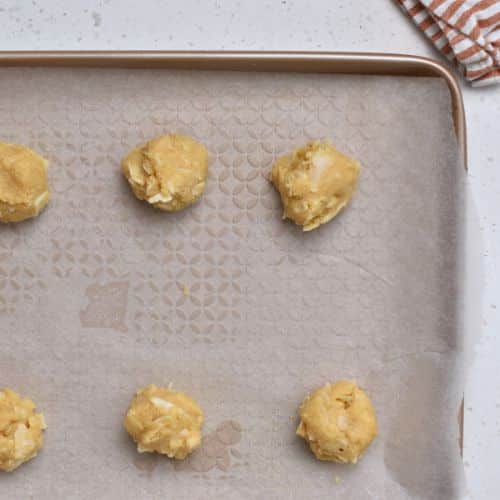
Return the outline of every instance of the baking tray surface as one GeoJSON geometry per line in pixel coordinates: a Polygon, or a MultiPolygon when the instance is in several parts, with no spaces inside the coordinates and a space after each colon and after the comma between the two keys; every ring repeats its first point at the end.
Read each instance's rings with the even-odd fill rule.
{"type": "Polygon", "coordinates": [[[456,498],[462,485],[457,416],[462,394],[459,252],[462,246],[460,217],[464,174],[461,144],[457,138],[449,87],[444,78],[324,74],[317,73],[54,67],[0,68],[0,108],[3,140],[27,144],[49,159],[53,200],[38,220],[0,228],[0,327],[4,333],[0,360],[2,383],[34,398],[49,424],[41,456],[0,480],[4,495],[49,499],[132,498],[269,498],[391,498],[456,498]],[[266,178],[274,159],[308,140],[329,137],[342,151],[359,159],[362,168],[358,193],[349,207],[334,221],[309,234],[282,220],[279,199],[266,178]],[[295,434],[297,408],[305,394],[326,381],[354,377],[373,399],[380,421],[380,435],[355,468],[317,462],[295,434]],[[169,130],[192,135],[206,145],[211,155],[207,190],[198,204],[178,214],[162,214],[135,200],[120,173],[119,161],[132,146],[169,130]],[[196,397],[206,413],[203,448],[183,463],[173,463],[166,458],[137,454],[120,423],[134,390],[151,382],[174,385],[196,397]]]}

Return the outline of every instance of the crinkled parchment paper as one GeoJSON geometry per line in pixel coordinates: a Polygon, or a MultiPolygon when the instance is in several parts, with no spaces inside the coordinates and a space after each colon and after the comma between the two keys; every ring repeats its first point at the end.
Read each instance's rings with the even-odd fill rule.
{"type": "Polygon", "coordinates": [[[30,145],[50,160],[51,205],[37,220],[0,228],[0,382],[34,398],[49,423],[43,452],[13,474],[0,476],[1,497],[45,499],[323,499],[457,499],[462,488],[458,417],[463,387],[461,314],[462,300],[459,260],[463,170],[453,130],[449,91],[441,79],[427,78],[87,69],[0,69],[1,139],[30,145]],[[340,149],[360,159],[362,170],[359,191],[352,204],[336,220],[307,235],[281,217],[279,200],[266,177],[276,156],[319,136],[330,138],[340,149]],[[178,214],[161,213],[134,199],[119,170],[119,161],[130,148],[153,136],[170,131],[191,134],[205,144],[211,153],[211,171],[205,195],[197,205],[178,214]],[[297,407],[306,393],[324,382],[340,378],[354,378],[372,397],[380,419],[380,435],[356,467],[317,462],[295,433],[297,407]],[[203,448],[183,463],[136,452],[120,422],[135,389],[151,382],[176,386],[196,397],[206,413],[203,448]]]}

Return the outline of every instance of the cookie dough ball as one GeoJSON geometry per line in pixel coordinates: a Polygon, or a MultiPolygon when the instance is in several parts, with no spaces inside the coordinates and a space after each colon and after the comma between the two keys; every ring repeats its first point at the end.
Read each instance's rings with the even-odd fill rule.
{"type": "Polygon", "coordinates": [[[344,155],[327,142],[314,141],[277,160],[272,169],[272,182],[280,194],[283,207],[283,218],[289,218],[306,231],[312,230],[334,218],[347,204],[352,198],[359,173],[359,166],[358,162],[344,155]]]}
{"type": "Polygon", "coordinates": [[[15,392],[9,389],[0,390],[0,470],[11,472],[23,463],[35,457],[43,444],[43,439],[42,432],[46,427],[43,414],[35,412],[35,404],[28,398],[22,398],[15,392]]]}
{"type": "Polygon", "coordinates": [[[138,452],[155,452],[166,455],[171,458],[183,459],[201,445],[201,429],[203,422],[203,412],[195,401],[184,393],[151,385],[138,391],[131,403],[124,420],[124,427],[137,444],[138,452]]]}
{"type": "Polygon", "coordinates": [[[364,451],[377,435],[377,422],[372,404],[366,393],[353,382],[346,380],[342,380],[333,384],[329,383],[307,396],[300,407],[300,422],[296,433],[307,441],[317,459],[345,463],[356,463],[364,451]]]}
{"type": "Polygon", "coordinates": [[[190,137],[174,134],[169,134],[154,139],[134,149],[123,159],[122,166],[124,174],[137,198],[145,200],[156,208],[167,211],[178,211],[197,201],[204,189],[208,171],[208,153],[206,148],[190,137]]]}
{"type": "Polygon", "coordinates": [[[24,146],[0,142],[0,222],[6,223],[13,222],[18,222],[38,215],[47,204],[50,198],[47,176],[48,162],[32,150],[24,146]]]}

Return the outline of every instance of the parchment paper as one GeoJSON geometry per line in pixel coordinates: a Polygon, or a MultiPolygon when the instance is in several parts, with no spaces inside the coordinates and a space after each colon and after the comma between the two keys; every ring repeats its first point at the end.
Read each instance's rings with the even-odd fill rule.
{"type": "Polygon", "coordinates": [[[0,474],[0,497],[15,499],[354,499],[459,498],[462,484],[457,416],[462,398],[461,276],[459,266],[462,167],[453,130],[449,92],[441,79],[427,78],[81,69],[20,69],[0,69],[0,139],[29,145],[49,159],[53,198],[48,209],[36,220],[0,228],[0,383],[33,398],[49,423],[42,454],[12,474],[0,474]],[[330,138],[340,149],[361,160],[360,188],[351,205],[336,220],[309,234],[282,220],[279,200],[266,178],[275,157],[319,136],[330,138]],[[119,172],[119,161],[132,146],[170,130],[193,135],[206,145],[211,154],[210,179],[200,203],[178,214],[161,213],[136,200],[119,172]],[[355,467],[318,462],[295,433],[297,408],[304,396],[320,384],[341,378],[354,378],[372,397],[380,422],[380,435],[355,467]],[[148,383],[169,384],[196,397],[206,414],[204,446],[183,464],[150,455],[139,455],[120,424],[134,390],[148,383]]]}

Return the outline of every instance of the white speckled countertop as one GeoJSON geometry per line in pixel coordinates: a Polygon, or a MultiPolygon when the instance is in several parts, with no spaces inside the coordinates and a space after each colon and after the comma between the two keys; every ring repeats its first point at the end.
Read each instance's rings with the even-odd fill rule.
{"type": "MultiPolygon", "coordinates": [[[[438,57],[432,48],[391,0],[273,0],[142,0],[138,2],[129,0],[5,0],[0,5],[0,50],[106,50],[155,49],[300,50],[393,52],[438,57]]],[[[482,306],[482,331],[468,376],[466,395],[464,460],[470,498],[476,500],[494,500],[500,496],[500,476],[498,472],[498,458],[500,454],[500,380],[498,367],[500,359],[500,304],[496,304],[499,296],[500,234],[496,227],[500,220],[500,157],[496,149],[500,135],[500,125],[497,119],[500,114],[500,86],[477,90],[462,84],[467,117],[469,152],[469,175],[474,199],[479,215],[484,281],[481,292],[482,306]]]]}

